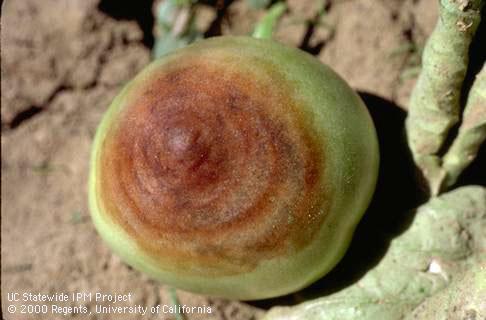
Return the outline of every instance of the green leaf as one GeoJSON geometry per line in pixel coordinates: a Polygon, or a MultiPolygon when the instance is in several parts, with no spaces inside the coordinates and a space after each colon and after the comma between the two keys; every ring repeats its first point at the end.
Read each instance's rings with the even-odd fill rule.
{"type": "Polygon", "coordinates": [[[460,319],[486,319],[486,305],[484,302],[486,295],[486,261],[482,263],[477,263],[467,270],[463,276],[460,276],[446,289],[427,299],[411,313],[405,318],[406,320],[421,319],[433,319],[437,320],[460,319]]]}
{"type": "Polygon", "coordinates": [[[152,52],[153,59],[156,59],[174,50],[184,47],[193,42],[203,37],[203,32],[197,29],[196,22],[196,11],[194,6],[197,0],[168,0],[161,3],[157,8],[156,23],[157,34],[152,52]]]}
{"type": "Polygon", "coordinates": [[[333,294],[300,304],[294,307],[277,307],[270,310],[264,318],[266,320],[294,319],[305,320],[313,320],[380,319],[384,320],[401,319],[428,297],[447,287],[455,277],[465,272],[471,264],[485,258],[486,232],[486,189],[478,186],[469,186],[452,191],[430,201],[416,210],[413,222],[405,232],[393,239],[387,252],[378,265],[364,275],[357,283],[333,294]]]}
{"type": "Polygon", "coordinates": [[[175,36],[171,33],[167,33],[164,37],[158,38],[154,46],[152,53],[154,60],[169,53],[177,49],[184,47],[198,39],[203,37],[201,34],[195,33],[190,33],[185,35],[179,36],[175,36]]]}
{"type": "Polygon", "coordinates": [[[283,2],[278,2],[272,6],[261,20],[257,24],[254,29],[252,36],[256,38],[267,39],[271,39],[274,30],[276,25],[283,13],[287,10],[287,5],[283,2]]]}
{"type": "Polygon", "coordinates": [[[268,6],[271,2],[271,0],[247,0],[248,5],[254,9],[262,9],[268,6]]]}

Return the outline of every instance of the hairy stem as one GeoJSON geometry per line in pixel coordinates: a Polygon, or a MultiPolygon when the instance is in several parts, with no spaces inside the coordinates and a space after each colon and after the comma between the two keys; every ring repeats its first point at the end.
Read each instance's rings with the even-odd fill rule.
{"type": "Polygon", "coordinates": [[[408,117],[406,123],[408,142],[415,161],[425,178],[431,192],[434,196],[439,192],[440,186],[445,174],[441,167],[441,161],[439,153],[450,129],[459,120],[461,88],[467,68],[469,47],[480,20],[480,8],[484,2],[483,0],[440,0],[440,9],[438,22],[424,49],[422,60],[422,71],[411,96],[408,117]]]}
{"type": "Polygon", "coordinates": [[[475,158],[481,145],[486,138],[486,65],[483,65],[482,70],[477,74],[476,79],[471,88],[463,116],[463,120],[459,129],[458,135],[449,149],[443,159],[443,167],[446,173],[444,185],[448,187],[454,184],[460,174],[475,158]]]}

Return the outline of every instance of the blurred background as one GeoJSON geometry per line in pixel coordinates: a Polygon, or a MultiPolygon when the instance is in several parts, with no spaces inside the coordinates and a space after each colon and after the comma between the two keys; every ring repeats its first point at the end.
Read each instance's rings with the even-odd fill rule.
{"type": "MultiPolygon", "coordinates": [[[[4,311],[7,305],[5,297],[8,292],[57,293],[83,292],[132,293],[132,304],[147,306],[171,303],[170,292],[163,286],[124,264],[108,250],[96,233],[90,219],[87,203],[87,183],[90,147],[96,128],[109,104],[120,88],[157,55],[195,39],[223,35],[250,35],[257,21],[263,17],[273,1],[243,0],[179,1],[180,6],[170,6],[167,1],[73,0],[7,0],[2,4],[1,31],[1,97],[2,159],[1,221],[2,243],[1,247],[2,305],[4,311]]],[[[286,0],[288,8],[277,25],[274,35],[276,40],[308,52],[337,71],[365,100],[379,128],[380,144],[389,146],[388,163],[405,162],[399,153],[393,154],[394,137],[400,137],[408,98],[420,68],[420,55],[425,40],[432,30],[437,18],[437,1],[425,0],[286,0]],[[387,139],[380,132],[382,126],[389,127],[395,134],[387,139]]],[[[212,314],[186,314],[184,319],[259,319],[266,309],[278,304],[295,304],[301,299],[299,294],[279,299],[248,303],[206,297],[177,290],[179,304],[191,306],[212,306],[212,314]]],[[[413,185],[408,171],[393,167],[384,167],[395,174],[381,180],[382,198],[388,197],[388,204],[375,199],[373,206],[379,206],[383,216],[392,204],[413,208],[413,197],[388,195],[383,184],[402,184],[402,188],[413,185]]],[[[391,222],[380,216],[369,215],[358,229],[357,238],[371,228],[380,229],[380,223],[391,222]]],[[[140,315],[72,315],[73,319],[139,319],[140,315]]],[[[41,315],[4,314],[5,319],[66,319],[65,315],[41,315]]],[[[386,248],[386,238],[378,233],[373,240],[378,248],[386,248]]],[[[370,267],[381,253],[374,256],[365,252],[370,267]]],[[[142,319],[162,319],[159,315],[145,315],[142,319]]],[[[361,252],[354,241],[351,253],[361,252]]],[[[325,289],[331,291],[345,284],[341,283],[325,289]]],[[[177,319],[177,315],[166,315],[163,319],[177,319]]]]}

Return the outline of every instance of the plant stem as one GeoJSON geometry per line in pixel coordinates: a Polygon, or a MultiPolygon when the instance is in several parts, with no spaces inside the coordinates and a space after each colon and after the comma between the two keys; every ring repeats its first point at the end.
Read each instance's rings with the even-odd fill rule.
{"type": "Polygon", "coordinates": [[[475,158],[481,145],[486,140],[486,65],[483,65],[482,69],[477,75],[469,94],[466,106],[464,111],[463,118],[458,134],[450,148],[444,157],[443,162],[443,167],[446,173],[445,186],[450,186],[454,184],[460,174],[475,158]]]}
{"type": "Polygon", "coordinates": [[[445,175],[441,167],[440,149],[447,137],[449,130],[459,119],[461,87],[467,70],[469,46],[480,21],[480,9],[485,0],[440,0],[439,20],[424,49],[422,60],[422,71],[411,96],[408,117],[406,123],[408,142],[415,161],[427,181],[430,192],[434,195],[438,193],[445,175]]]}
{"type": "Polygon", "coordinates": [[[185,320],[185,318],[183,314],[179,313],[179,305],[180,305],[176,290],[174,287],[169,287],[168,290],[169,290],[169,294],[172,305],[176,308],[176,311],[175,316],[176,320],[185,320]]]}
{"type": "Polygon", "coordinates": [[[270,7],[270,8],[263,18],[257,24],[252,35],[254,38],[271,39],[276,24],[279,19],[286,10],[287,9],[286,4],[282,2],[278,2],[270,7]]]}

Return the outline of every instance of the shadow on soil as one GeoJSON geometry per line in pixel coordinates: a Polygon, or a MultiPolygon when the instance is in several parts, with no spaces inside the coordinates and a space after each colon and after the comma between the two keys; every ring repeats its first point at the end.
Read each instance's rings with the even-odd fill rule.
{"type": "Polygon", "coordinates": [[[378,263],[387,251],[390,241],[406,229],[412,221],[414,214],[413,208],[425,200],[417,188],[415,169],[405,140],[404,125],[406,114],[402,109],[390,102],[372,94],[361,92],[359,94],[366,104],[375,124],[378,136],[380,148],[380,171],[376,190],[370,206],[357,228],[350,246],[345,256],[337,266],[328,274],[310,286],[296,293],[278,298],[248,302],[254,306],[265,309],[278,305],[294,305],[305,300],[323,296],[336,292],[356,282],[368,271],[378,263]]]}
{"type": "Polygon", "coordinates": [[[229,19],[227,15],[227,11],[229,7],[235,0],[207,0],[205,1],[201,1],[201,3],[211,6],[216,9],[216,16],[212,22],[207,30],[205,31],[204,36],[206,38],[211,37],[218,36],[222,35],[222,24],[225,19],[229,19]]]}
{"type": "Polygon", "coordinates": [[[136,21],[143,33],[143,44],[148,48],[152,48],[154,44],[153,28],[154,26],[154,17],[152,13],[152,8],[154,0],[141,0],[137,1],[129,0],[101,0],[97,8],[102,12],[118,20],[132,20],[136,21]]]}

